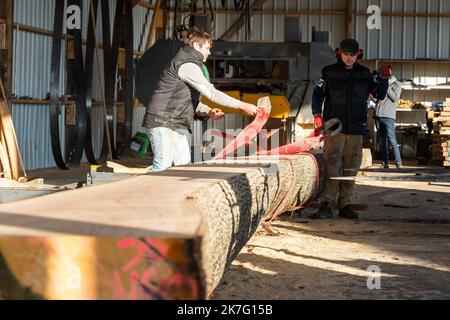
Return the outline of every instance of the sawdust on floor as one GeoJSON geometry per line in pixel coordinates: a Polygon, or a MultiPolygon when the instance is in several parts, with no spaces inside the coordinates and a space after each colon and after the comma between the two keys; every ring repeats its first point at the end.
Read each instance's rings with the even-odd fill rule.
{"type": "MultiPolygon", "coordinates": [[[[354,203],[369,204],[368,210],[360,212],[360,220],[335,219],[322,221],[312,220],[307,218],[315,209],[306,209],[299,215],[284,215],[272,224],[281,234],[277,236],[267,236],[263,230],[256,233],[236,258],[213,294],[212,299],[450,299],[450,185],[446,184],[408,181],[359,181],[356,185],[354,203]],[[370,278],[377,267],[380,272],[380,278],[370,278]]],[[[395,175],[399,172],[376,170],[367,175],[395,175]]],[[[406,174],[412,171],[404,170],[406,174]]]]}

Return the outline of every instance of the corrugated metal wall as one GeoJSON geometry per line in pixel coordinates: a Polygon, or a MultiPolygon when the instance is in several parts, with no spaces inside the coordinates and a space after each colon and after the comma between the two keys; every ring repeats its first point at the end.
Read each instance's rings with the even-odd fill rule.
{"type": "MultiPolygon", "coordinates": [[[[353,35],[361,44],[368,59],[450,59],[450,1],[444,0],[354,0],[353,11],[359,12],[353,18],[353,35]],[[382,12],[398,12],[406,14],[433,15],[445,15],[441,17],[411,16],[383,16],[381,30],[369,30],[366,25],[367,16],[363,14],[369,4],[381,6],[382,12]]],[[[273,14],[255,14],[251,21],[251,41],[284,41],[284,14],[301,11],[326,12],[334,11],[336,14],[307,14],[298,16],[302,41],[311,41],[311,30],[313,26],[318,30],[330,32],[330,47],[336,47],[345,36],[345,22],[346,0],[267,0],[262,10],[273,10],[273,14]]],[[[13,92],[17,97],[45,98],[49,89],[51,37],[32,33],[18,29],[14,31],[14,45],[15,49],[13,71],[14,75],[13,92]]],[[[20,146],[28,169],[55,166],[50,148],[47,105],[30,105],[14,104],[13,115],[20,146]]],[[[449,82],[450,64],[430,62],[426,63],[393,62],[394,72],[402,79],[412,79],[421,84],[439,84],[449,82]]],[[[14,10],[14,22],[52,31],[54,0],[16,0],[14,10]]],[[[134,25],[134,46],[137,51],[142,38],[145,44],[147,34],[141,35],[145,23],[150,24],[152,13],[143,7],[137,5],[133,11],[134,25]]],[[[450,95],[450,90],[411,91],[404,91],[404,98],[420,101],[440,100],[450,95]]],[[[236,11],[227,13],[216,13],[213,36],[218,39],[240,15],[236,11]]],[[[220,129],[238,125],[243,120],[233,115],[213,125],[220,129]]],[[[93,97],[101,101],[100,81],[97,70],[94,77],[93,97]]],[[[133,132],[139,129],[144,112],[144,108],[137,108],[135,112],[133,132]]],[[[102,135],[102,126],[98,125],[94,140],[97,147],[102,135]]],[[[173,16],[170,14],[166,33],[168,37],[172,34],[173,16]]],[[[245,41],[245,32],[242,28],[232,40],[245,41]]],[[[101,124],[101,109],[96,107],[93,118],[101,124]]],[[[84,0],[83,18],[86,26],[88,2],[84,0]]],[[[111,0],[110,18],[113,18],[116,0],[111,0]]],[[[222,9],[221,0],[212,0],[216,8],[222,9]]],[[[227,9],[233,9],[233,0],[227,0],[227,9]]],[[[98,26],[97,39],[102,43],[102,34],[98,26]]],[[[375,66],[374,60],[365,63],[375,66]]],[[[169,6],[173,7],[174,0],[170,0],[169,6]]],[[[100,50],[100,59],[102,64],[102,54],[100,50]]],[[[63,84],[60,92],[63,94],[63,84]]]]}
{"type": "MultiPolygon", "coordinates": [[[[14,32],[13,78],[12,93],[17,99],[26,97],[38,99],[44,99],[49,91],[51,48],[52,42],[49,36],[29,32],[16,28],[14,32]]],[[[51,150],[48,115],[49,105],[35,105],[13,104],[12,109],[12,114],[20,149],[26,168],[30,169],[55,166],[51,150]]],[[[54,5],[54,1],[34,0],[15,1],[14,12],[14,22],[46,30],[52,30],[53,18],[54,5]]],[[[63,82],[60,87],[60,92],[63,92],[63,82]]],[[[63,79],[63,71],[60,78],[63,79]]]]}
{"type": "MultiPolygon", "coordinates": [[[[25,166],[29,170],[39,168],[53,167],[56,166],[52,155],[50,137],[50,128],[48,119],[49,109],[49,105],[32,105],[14,104],[12,108],[12,115],[19,145],[25,166]]],[[[65,121],[62,116],[60,123],[60,129],[65,121]]],[[[60,137],[64,133],[60,132],[60,137]]]]}
{"type": "Polygon", "coordinates": [[[408,14],[433,15],[447,15],[446,17],[404,16],[383,16],[382,21],[381,30],[369,30],[366,25],[367,16],[357,16],[354,27],[355,32],[355,36],[367,53],[367,58],[400,59],[414,59],[418,58],[441,59],[448,59],[450,56],[449,35],[450,25],[450,2],[443,0],[380,0],[376,1],[372,0],[359,0],[355,2],[355,10],[359,12],[367,10],[368,5],[377,5],[381,8],[382,12],[399,12],[408,14]]]}
{"type": "MultiPolygon", "coordinates": [[[[353,0],[353,11],[357,14],[353,15],[353,35],[360,43],[365,52],[368,59],[413,59],[417,58],[450,59],[450,1],[444,0],[353,0]],[[380,7],[382,16],[381,21],[381,29],[368,30],[367,23],[368,17],[366,13],[369,5],[376,5],[380,7]],[[417,14],[421,16],[403,16],[417,14]],[[425,15],[441,15],[441,17],[425,15]],[[397,12],[396,16],[389,15],[397,12]]],[[[298,15],[298,12],[311,12],[298,17],[301,27],[302,41],[311,42],[312,26],[321,31],[328,31],[330,35],[330,46],[337,47],[339,43],[345,36],[345,22],[346,0],[267,0],[261,9],[267,11],[275,11],[275,14],[254,14],[251,20],[251,40],[258,41],[284,41],[284,14],[298,15]],[[323,14],[313,14],[321,11],[323,14]]],[[[213,34],[214,38],[220,38],[229,27],[239,16],[238,12],[223,13],[219,11],[215,16],[215,28],[213,34]]],[[[243,27],[231,40],[238,41],[245,41],[245,31],[243,27]]],[[[227,0],[226,9],[234,9],[233,0],[227,0]]],[[[215,8],[223,9],[220,1],[215,1],[215,8]]],[[[170,0],[172,8],[174,0],[170,0]]],[[[168,25],[171,29],[173,23],[168,25]]]]}
{"type": "MultiPolygon", "coordinates": [[[[15,28],[14,33],[13,80],[13,94],[15,98],[22,98],[45,99],[49,91],[50,77],[50,67],[52,44],[52,40],[50,36],[38,34],[15,28]]],[[[49,131],[49,105],[35,104],[13,104],[12,109],[14,123],[23,157],[28,170],[55,166],[51,150],[49,131]]],[[[53,27],[54,0],[16,0],[14,8],[14,22],[41,29],[52,31],[53,27]]],[[[141,6],[136,6],[133,10],[134,36],[134,49],[138,50],[144,23],[151,24],[152,10],[147,17],[148,10],[141,6]]],[[[94,123],[93,138],[95,148],[98,152],[100,142],[103,138],[102,109],[96,106],[92,114],[92,122],[94,123]]],[[[96,60],[94,60],[94,76],[92,97],[98,101],[102,100],[99,74],[96,60]]],[[[89,0],[83,0],[83,26],[87,26],[89,0]]],[[[99,44],[103,42],[101,27],[101,15],[99,10],[99,19],[97,23],[97,40],[99,44]]],[[[142,110],[136,114],[133,128],[135,132],[140,126],[142,110]]],[[[110,0],[110,18],[113,22],[116,0],[110,0]]],[[[64,68],[61,68],[61,79],[60,94],[64,95],[64,68]]],[[[103,54],[100,48],[100,67],[103,68],[103,54]]],[[[64,146],[64,136],[61,131],[60,137],[64,146]]],[[[61,128],[65,119],[61,118],[60,122],[61,128]]],[[[146,41],[147,33],[142,37],[146,41]]],[[[82,37],[86,38],[86,31],[82,37]]]]}

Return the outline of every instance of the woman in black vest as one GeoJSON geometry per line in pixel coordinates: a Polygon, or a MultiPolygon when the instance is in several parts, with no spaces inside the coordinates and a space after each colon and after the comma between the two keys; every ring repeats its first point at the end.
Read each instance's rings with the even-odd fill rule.
{"type": "Polygon", "coordinates": [[[385,98],[388,86],[388,75],[380,74],[376,80],[369,69],[359,64],[357,60],[362,58],[362,52],[357,41],[353,39],[347,39],[342,41],[336,52],[338,59],[337,63],[327,66],[322,71],[322,76],[314,89],[312,105],[315,128],[321,128],[324,121],[337,117],[341,122],[343,127],[341,133],[325,142],[324,147],[325,182],[323,192],[319,199],[321,205],[319,210],[311,218],[324,219],[333,217],[332,207],[338,207],[340,216],[346,218],[358,218],[358,214],[351,209],[351,198],[354,187],[354,181],[348,181],[330,180],[329,177],[346,176],[356,176],[359,170],[362,155],[363,137],[367,130],[367,102],[370,93],[374,98],[381,100],[385,98]]]}

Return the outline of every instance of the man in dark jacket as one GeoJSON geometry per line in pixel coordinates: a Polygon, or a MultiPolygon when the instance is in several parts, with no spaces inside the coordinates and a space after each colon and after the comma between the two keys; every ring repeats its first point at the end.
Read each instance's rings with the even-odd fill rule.
{"type": "Polygon", "coordinates": [[[219,109],[212,109],[200,102],[200,94],[219,105],[242,110],[245,115],[255,115],[258,110],[256,106],[237,100],[216,89],[207,79],[202,70],[203,64],[210,54],[212,39],[210,35],[195,28],[190,28],[183,36],[184,45],[164,70],[155,88],[150,102],[147,107],[142,126],[147,128],[154,157],[153,164],[148,170],[152,172],[163,171],[173,165],[182,165],[190,163],[191,155],[188,136],[191,131],[190,127],[195,113],[208,114],[214,121],[222,118],[225,114],[219,109]]]}
{"type": "Polygon", "coordinates": [[[357,213],[352,210],[351,199],[354,187],[354,181],[342,180],[331,180],[330,177],[345,176],[356,176],[359,170],[362,155],[363,137],[367,129],[367,101],[370,94],[378,99],[385,99],[388,85],[388,76],[382,73],[376,80],[369,69],[357,63],[357,59],[362,59],[362,52],[357,41],[353,39],[346,39],[341,42],[340,47],[337,51],[338,62],[325,67],[322,71],[322,76],[314,89],[312,105],[315,128],[321,128],[324,121],[337,117],[341,122],[343,127],[341,133],[325,142],[324,149],[325,182],[323,192],[319,199],[320,205],[320,210],[311,217],[315,218],[324,219],[333,217],[332,206],[339,208],[339,216],[346,218],[358,218],[357,213]],[[322,114],[322,103],[323,105],[323,117],[322,114]]]}

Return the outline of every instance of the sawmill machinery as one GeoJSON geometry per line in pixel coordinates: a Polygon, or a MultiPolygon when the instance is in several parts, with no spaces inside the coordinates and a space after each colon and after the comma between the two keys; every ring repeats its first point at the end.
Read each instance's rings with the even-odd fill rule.
{"type": "MultiPolygon", "coordinates": [[[[281,144],[287,144],[295,141],[296,123],[312,123],[311,104],[312,94],[315,83],[320,79],[322,67],[336,62],[334,51],[328,44],[328,33],[313,30],[312,41],[307,43],[297,42],[268,43],[248,42],[213,41],[210,57],[206,63],[211,81],[216,88],[244,101],[255,104],[260,96],[270,96],[272,106],[271,117],[268,122],[266,129],[280,129],[281,144]]],[[[145,107],[149,103],[154,86],[159,79],[161,72],[181,47],[182,43],[178,40],[159,40],[136,62],[136,96],[145,107]]],[[[226,113],[232,113],[237,111],[215,105],[210,101],[202,100],[211,107],[219,107],[226,113]]]]}

